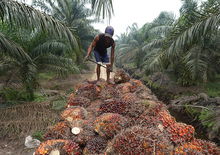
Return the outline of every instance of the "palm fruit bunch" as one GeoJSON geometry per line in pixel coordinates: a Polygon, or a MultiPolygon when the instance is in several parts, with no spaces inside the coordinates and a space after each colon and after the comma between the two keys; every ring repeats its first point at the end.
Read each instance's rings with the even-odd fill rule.
{"type": "Polygon", "coordinates": [[[137,96],[138,97],[141,99],[149,100],[158,101],[157,97],[153,94],[149,88],[145,87],[140,87],[142,88],[138,88],[135,93],[137,96]]]}
{"type": "Polygon", "coordinates": [[[122,94],[121,99],[122,101],[128,103],[133,103],[138,101],[140,99],[135,95],[137,94],[131,93],[127,93],[123,95],[122,94]]]}
{"type": "Polygon", "coordinates": [[[146,102],[144,101],[139,101],[137,102],[132,103],[134,104],[129,104],[129,107],[126,109],[125,116],[129,117],[132,121],[134,123],[136,123],[137,119],[148,109],[149,105],[144,103],[146,102]]]}
{"type": "Polygon", "coordinates": [[[144,109],[147,109],[137,118],[136,123],[142,126],[147,127],[155,127],[159,125],[160,123],[161,125],[160,115],[159,117],[159,112],[167,108],[164,106],[165,105],[154,101],[144,100],[144,102],[145,106],[149,107],[144,109]]]}
{"type": "Polygon", "coordinates": [[[194,139],[193,141],[186,143],[175,148],[174,153],[174,155],[184,155],[188,154],[193,155],[203,154],[208,155],[208,154],[215,155],[219,155],[220,153],[220,149],[214,144],[213,143],[198,139],[194,139]]]}
{"type": "Polygon", "coordinates": [[[130,93],[132,88],[133,87],[131,83],[127,82],[125,83],[123,83],[116,86],[116,89],[120,95],[121,94],[130,93]]]}
{"type": "Polygon", "coordinates": [[[44,139],[46,140],[55,139],[68,139],[68,138],[71,134],[71,129],[68,123],[66,122],[60,122],[58,123],[52,127],[50,128],[49,129],[44,135],[44,139]]]}
{"type": "Polygon", "coordinates": [[[81,106],[86,108],[87,107],[90,105],[90,100],[88,98],[82,97],[71,97],[73,98],[69,98],[68,103],[67,102],[68,107],[73,106],[81,106]]]}
{"type": "Polygon", "coordinates": [[[55,140],[49,140],[42,143],[40,145],[35,152],[35,155],[49,155],[52,151],[57,150],[58,150],[60,154],[65,155],[63,154],[68,155],[80,155],[82,154],[82,150],[81,152],[79,145],[72,141],[68,140],[57,139],[55,140]]]}
{"type": "Polygon", "coordinates": [[[104,150],[107,146],[107,143],[108,141],[102,137],[98,136],[97,137],[93,137],[95,138],[89,140],[86,145],[83,151],[83,154],[85,155],[89,155],[100,154],[102,153],[103,155],[104,150]]]}
{"type": "Polygon", "coordinates": [[[90,118],[94,119],[98,116],[99,116],[101,112],[100,111],[100,105],[103,104],[104,101],[102,100],[96,100],[90,103],[92,104],[88,107],[86,109],[88,113],[87,118],[92,119],[90,118]]]}
{"type": "Polygon", "coordinates": [[[131,93],[138,91],[138,90],[142,90],[146,88],[142,83],[140,80],[136,80],[132,79],[130,81],[131,87],[130,88],[130,92],[133,92],[131,93]]]}
{"type": "Polygon", "coordinates": [[[113,154],[128,155],[136,155],[155,154],[159,155],[166,154],[172,154],[173,148],[174,148],[170,141],[169,141],[168,137],[164,136],[164,135],[159,129],[155,128],[147,128],[138,126],[134,126],[131,128],[127,129],[119,134],[115,136],[111,143],[108,146],[106,152],[107,155],[113,154]]]}
{"type": "Polygon", "coordinates": [[[93,129],[93,124],[94,120],[85,120],[81,121],[81,123],[77,125],[72,125],[75,127],[79,127],[81,131],[80,132],[78,135],[74,135],[74,134],[71,135],[71,139],[75,141],[76,142],[81,145],[85,145],[88,141],[96,136],[96,134],[93,129]]]}
{"type": "Polygon", "coordinates": [[[128,106],[129,108],[129,103],[123,102],[122,100],[118,99],[112,99],[110,100],[105,100],[104,103],[101,104],[99,110],[99,114],[108,113],[115,113],[122,114],[122,115],[126,113],[128,106]]]}
{"type": "Polygon", "coordinates": [[[128,82],[130,80],[130,76],[123,70],[118,70],[115,75],[114,77],[114,81],[116,84],[128,82]]]}
{"type": "Polygon", "coordinates": [[[74,107],[70,107],[65,110],[61,113],[61,117],[62,119],[67,121],[71,123],[72,122],[75,120],[77,120],[86,119],[87,117],[87,111],[82,107],[76,106],[72,106],[74,107]]]}
{"type": "Polygon", "coordinates": [[[111,99],[111,98],[115,98],[119,97],[119,93],[118,93],[117,89],[115,89],[114,85],[104,85],[106,86],[102,87],[102,91],[100,93],[100,98],[104,100],[111,99]]]}
{"type": "Polygon", "coordinates": [[[191,141],[194,137],[194,134],[195,130],[193,126],[184,124],[185,123],[178,123],[176,122],[174,117],[171,116],[167,110],[164,110],[159,113],[160,118],[159,118],[162,122],[163,125],[165,129],[169,134],[170,135],[170,139],[176,144],[180,144],[182,143],[191,141]]]}
{"type": "Polygon", "coordinates": [[[101,87],[96,85],[97,84],[94,84],[86,82],[79,86],[78,87],[76,91],[76,95],[78,95],[79,97],[79,95],[89,99],[93,101],[94,100],[99,98],[99,95],[101,91],[101,87]]]}
{"type": "Polygon", "coordinates": [[[128,124],[127,119],[122,116],[118,114],[112,113],[105,113],[100,116],[94,121],[94,130],[101,136],[107,138],[113,138],[118,132],[127,127],[128,124]]]}

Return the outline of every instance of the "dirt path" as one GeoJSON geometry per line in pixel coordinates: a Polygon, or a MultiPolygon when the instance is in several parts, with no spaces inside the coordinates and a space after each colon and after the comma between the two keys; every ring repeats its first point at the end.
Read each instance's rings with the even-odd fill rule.
{"type": "MultiPolygon", "coordinates": [[[[101,67],[100,78],[105,79],[106,81],[107,76],[106,69],[103,67],[101,67]]],[[[96,80],[97,78],[96,71],[96,67],[92,76],[89,80],[96,80]]],[[[114,77],[114,73],[112,72],[111,71],[110,78],[113,78],[114,77]]]]}

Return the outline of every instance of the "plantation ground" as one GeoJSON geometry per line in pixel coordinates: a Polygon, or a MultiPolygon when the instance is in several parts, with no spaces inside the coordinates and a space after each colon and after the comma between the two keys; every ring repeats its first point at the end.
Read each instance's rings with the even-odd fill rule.
{"type": "MultiPolygon", "coordinates": [[[[59,95],[53,95],[56,96],[60,96],[67,97],[66,91],[73,91],[72,87],[80,83],[86,79],[93,80],[97,79],[96,78],[96,75],[94,70],[94,66],[92,67],[93,68],[92,70],[86,73],[78,75],[73,75],[65,79],[55,79],[47,81],[42,81],[42,84],[45,91],[46,89],[46,92],[57,94],[59,95]],[[48,90],[53,90],[51,91],[48,90]]],[[[26,155],[32,155],[33,153],[33,149],[25,149],[24,144],[24,137],[22,137],[18,140],[14,141],[12,141],[8,139],[0,142],[0,155],[8,155],[6,154],[13,155],[17,154],[26,155]]],[[[101,73],[101,78],[104,78],[105,80],[106,75],[105,70],[102,69],[101,73]]],[[[60,112],[61,111],[57,111],[51,110],[52,114],[53,112],[58,115],[60,112]]],[[[43,108],[41,108],[37,110],[40,112],[45,113],[47,112],[43,111],[43,108]]],[[[57,119],[56,116],[54,116],[54,119],[57,119]]],[[[37,103],[40,104],[45,104],[43,103],[37,103]]],[[[51,116],[46,116],[48,117],[53,117],[51,116]]],[[[31,112],[30,108],[29,111],[30,112],[31,112]]],[[[43,118],[39,118],[37,119],[41,119],[43,118]]],[[[28,121],[32,121],[34,120],[30,120],[28,121]]],[[[41,116],[44,117],[46,117],[45,116],[41,116]]],[[[26,136],[29,134],[25,135],[26,136]]]]}
{"type": "MultiPolygon", "coordinates": [[[[66,78],[58,78],[50,79],[50,77],[45,77],[45,79],[41,81],[41,85],[43,89],[38,93],[47,93],[51,96],[45,98],[41,98],[38,100],[45,100],[48,102],[54,101],[55,100],[55,104],[52,108],[59,109],[63,107],[62,102],[65,102],[66,97],[68,97],[68,93],[73,91],[74,86],[78,84],[87,79],[91,80],[95,80],[96,78],[95,65],[91,63],[88,63],[90,67],[91,68],[87,71],[83,71],[84,73],[79,74],[71,75],[66,78]],[[59,99],[57,103],[55,99],[59,99]]],[[[4,139],[0,138],[0,155],[32,155],[34,151],[33,150],[35,149],[25,149],[24,143],[25,141],[25,136],[27,136],[35,132],[35,130],[33,129],[27,133],[22,134],[20,138],[16,137],[16,140],[9,138],[4,139]]],[[[15,122],[22,119],[20,115],[18,110],[18,112],[13,113],[13,115],[17,115],[15,117],[6,121],[3,122],[6,123],[17,123],[15,122]]],[[[33,110],[37,110],[32,108],[32,109],[28,108],[27,103],[25,104],[16,106],[20,109],[23,109],[23,111],[28,111],[28,113],[34,114],[33,110]]],[[[47,113],[52,113],[54,117],[52,120],[56,120],[57,119],[56,114],[60,114],[60,110],[54,111],[54,109],[48,109],[47,113]]],[[[45,115],[42,115],[38,117],[37,116],[32,116],[26,121],[31,122],[34,120],[30,118],[32,118],[37,117],[37,120],[42,121],[42,119],[44,119],[45,115]]],[[[105,69],[101,68],[101,78],[106,79],[106,74],[105,69]]],[[[37,109],[38,113],[45,113],[45,108],[44,110],[42,107],[37,109]]],[[[11,115],[13,110],[7,109],[8,113],[8,115],[11,115]]],[[[2,124],[4,117],[0,118],[2,124]]],[[[44,102],[37,103],[38,105],[40,104],[44,104],[44,102]]],[[[31,126],[27,126],[26,128],[31,128],[31,126]]],[[[0,110],[5,111],[6,109],[0,109],[0,110]]],[[[39,126],[39,123],[35,125],[39,126]]],[[[3,132],[1,131],[0,131],[1,134],[3,132]]],[[[50,117],[52,116],[47,116],[50,117]]]]}

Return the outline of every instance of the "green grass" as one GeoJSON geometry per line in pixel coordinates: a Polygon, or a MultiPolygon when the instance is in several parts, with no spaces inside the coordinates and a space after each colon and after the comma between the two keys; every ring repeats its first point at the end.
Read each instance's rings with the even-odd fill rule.
{"type": "Polygon", "coordinates": [[[47,72],[49,73],[39,73],[38,78],[42,80],[52,80],[56,75],[57,74],[53,73],[47,72]]]}
{"type": "Polygon", "coordinates": [[[55,110],[60,111],[58,110],[63,110],[65,108],[66,104],[66,100],[62,99],[54,101],[52,103],[52,109],[55,110]]]}
{"type": "Polygon", "coordinates": [[[42,102],[47,101],[47,97],[42,94],[43,93],[35,92],[34,95],[34,102],[42,102]]]}
{"type": "Polygon", "coordinates": [[[0,90],[0,96],[2,96],[3,100],[6,105],[14,105],[19,104],[21,103],[30,101],[29,96],[28,98],[28,93],[23,89],[19,89],[7,88],[3,88],[5,89],[0,90]]]}
{"type": "Polygon", "coordinates": [[[35,139],[39,139],[37,140],[43,141],[43,137],[44,133],[43,131],[35,131],[32,135],[32,137],[35,139]]]}
{"type": "Polygon", "coordinates": [[[204,87],[206,91],[207,94],[211,97],[218,97],[216,96],[220,97],[220,75],[218,75],[215,81],[211,82],[208,82],[204,87]]]}

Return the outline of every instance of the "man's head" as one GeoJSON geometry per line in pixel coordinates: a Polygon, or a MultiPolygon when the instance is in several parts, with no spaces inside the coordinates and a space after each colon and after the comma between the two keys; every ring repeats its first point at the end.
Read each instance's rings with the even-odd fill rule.
{"type": "Polygon", "coordinates": [[[114,34],[114,28],[111,26],[107,26],[105,30],[105,36],[111,37],[111,39],[114,34]]]}

